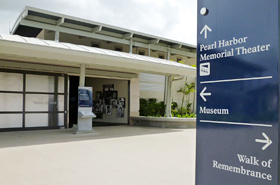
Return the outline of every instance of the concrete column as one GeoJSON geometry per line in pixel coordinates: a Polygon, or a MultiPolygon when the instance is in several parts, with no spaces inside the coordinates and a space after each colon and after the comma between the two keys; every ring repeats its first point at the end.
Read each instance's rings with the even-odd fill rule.
{"type": "Polygon", "coordinates": [[[149,43],[148,53],[149,51],[149,57],[151,54],[151,45],[149,43]]]}
{"type": "Polygon", "coordinates": [[[171,52],[169,47],[167,50],[167,60],[170,60],[171,52]]]}
{"type": "MultiPolygon", "coordinates": [[[[165,83],[164,96],[164,102],[166,106],[167,104],[167,95],[166,97],[167,93],[167,89],[168,83],[167,85],[168,81],[168,77],[166,75],[165,79],[165,83]]],[[[170,60],[170,48],[168,48],[167,51],[167,60],[170,60]]]]}
{"type": "Polygon", "coordinates": [[[79,85],[80,87],[84,87],[85,85],[85,64],[81,64],[80,69],[80,80],[79,85]]]}
{"type": "Polygon", "coordinates": [[[58,42],[59,42],[59,38],[60,32],[59,31],[55,31],[55,41],[58,42]]]}
{"type": "Polygon", "coordinates": [[[165,106],[167,103],[167,91],[168,87],[167,89],[168,81],[168,76],[165,76],[165,80],[164,93],[164,100],[165,106]]]}
{"type": "Polygon", "coordinates": [[[129,53],[133,53],[133,38],[130,38],[130,46],[129,53]]]}
{"type": "Polygon", "coordinates": [[[167,88],[166,92],[167,94],[165,95],[166,99],[166,117],[171,117],[172,115],[171,116],[171,111],[172,95],[172,76],[168,76],[167,78],[167,82],[166,86],[167,84],[166,90],[167,88]]]}

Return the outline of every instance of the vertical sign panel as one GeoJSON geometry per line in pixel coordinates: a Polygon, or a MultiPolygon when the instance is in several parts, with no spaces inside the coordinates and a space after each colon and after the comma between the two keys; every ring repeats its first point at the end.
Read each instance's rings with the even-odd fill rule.
{"type": "Polygon", "coordinates": [[[197,98],[197,140],[196,185],[278,185],[279,147],[279,42],[279,0],[272,0],[268,1],[260,0],[198,0],[198,14],[197,75],[198,79],[197,98]]]}
{"type": "Polygon", "coordinates": [[[78,105],[79,109],[81,107],[87,107],[92,108],[93,101],[92,88],[93,87],[78,87],[79,89],[78,99],[79,101],[78,105]]]}

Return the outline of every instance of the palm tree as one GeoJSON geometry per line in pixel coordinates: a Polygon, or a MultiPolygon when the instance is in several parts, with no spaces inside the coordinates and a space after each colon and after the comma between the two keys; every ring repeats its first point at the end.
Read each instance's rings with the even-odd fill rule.
{"type": "Polygon", "coordinates": [[[192,81],[189,85],[187,82],[187,78],[185,81],[185,85],[176,92],[181,93],[183,94],[181,106],[182,107],[178,109],[180,110],[178,110],[182,117],[183,114],[190,113],[190,107],[192,104],[193,103],[189,103],[190,99],[190,94],[191,92],[195,92],[195,83],[193,82],[192,81]],[[184,110],[183,106],[184,108],[185,97],[187,103],[185,111],[184,110]]]}

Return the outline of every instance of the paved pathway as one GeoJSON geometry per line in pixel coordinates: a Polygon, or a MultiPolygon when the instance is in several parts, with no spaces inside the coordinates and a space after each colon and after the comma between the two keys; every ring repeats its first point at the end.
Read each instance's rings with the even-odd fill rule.
{"type": "Polygon", "coordinates": [[[58,130],[15,132],[8,132],[0,133],[0,184],[3,185],[108,185],[194,185],[195,177],[195,129],[173,129],[151,128],[120,126],[113,127],[96,127],[97,134],[87,134],[73,135],[70,130],[66,129],[58,130]]]}

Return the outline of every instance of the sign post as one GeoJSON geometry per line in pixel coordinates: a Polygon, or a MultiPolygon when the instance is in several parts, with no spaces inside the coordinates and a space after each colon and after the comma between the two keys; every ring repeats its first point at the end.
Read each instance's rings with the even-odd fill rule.
{"type": "Polygon", "coordinates": [[[268,1],[258,0],[198,0],[198,13],[197,78],[197,143],[196,166],[196,185],[279,185],[279,111],[279,0],[273,0],[268,1]]]}

